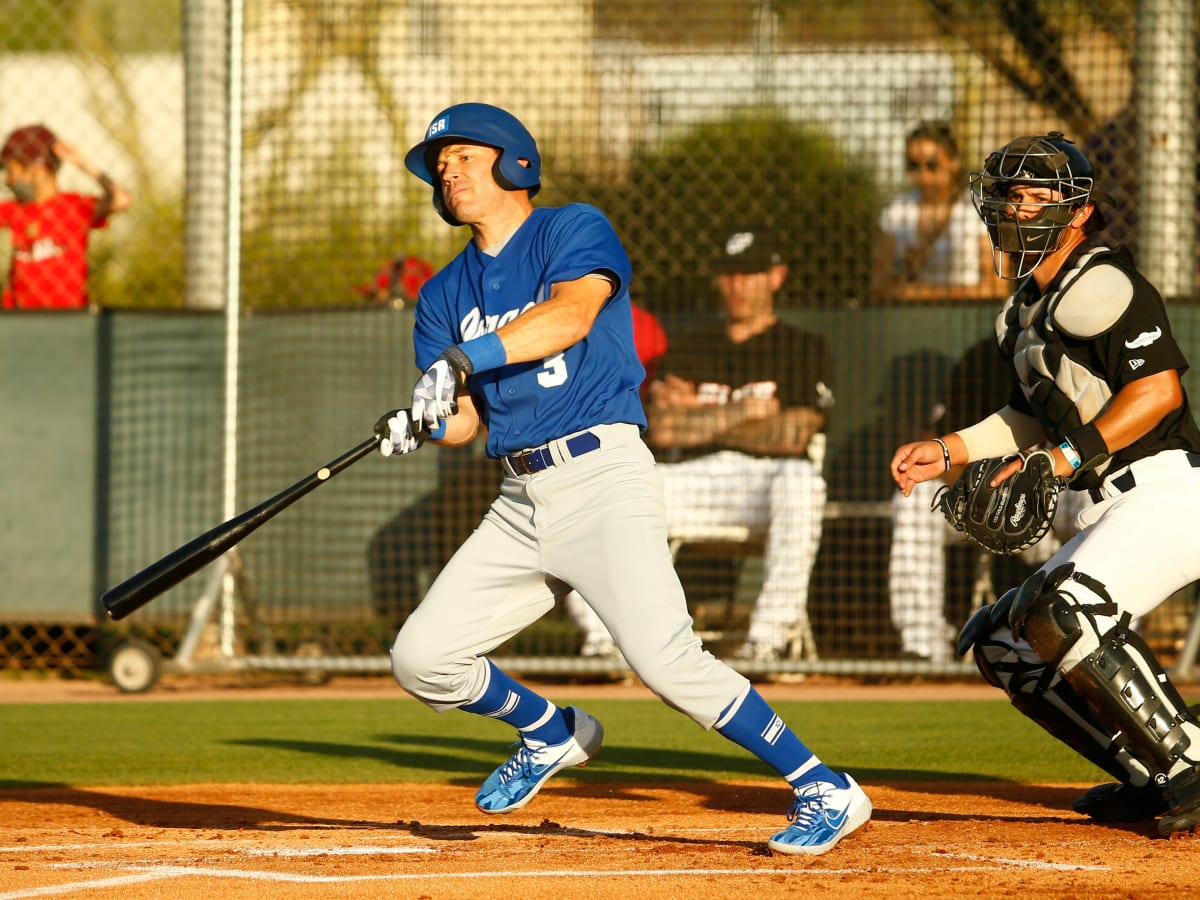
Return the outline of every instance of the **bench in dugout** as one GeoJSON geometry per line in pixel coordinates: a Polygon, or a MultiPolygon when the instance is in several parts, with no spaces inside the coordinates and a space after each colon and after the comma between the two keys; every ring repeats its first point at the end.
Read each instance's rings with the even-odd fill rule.
{"type": "MultiPolygon", "coordinates": [[[[742,556],[760,556],[764,550],[765,531],[742,526],[680,527],[671,530],[668,537],[670,551],[673,559],[677,559],[680,551],[687,544],[707,552],[734,554],[742,556]]],[[[844,519],[861,518],[890,520],[891,508],[887,501],[869,502],[828,501],[825,506],[823,517],[826,521],[844,519]]],[[[814,662],[820,659],[810,618],[806,612],[790,630],[788,656],[814,662]]],[[[735,605],[737,600],[736,593],[728,596],[721,626],[714,630],[706,630],[703,636],[711,640],[726,640],[735,636],[732,624],[736,620],[735,605]]]]}

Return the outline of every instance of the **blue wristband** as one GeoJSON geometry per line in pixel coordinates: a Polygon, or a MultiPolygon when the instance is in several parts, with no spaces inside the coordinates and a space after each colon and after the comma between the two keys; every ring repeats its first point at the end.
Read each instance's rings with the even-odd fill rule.
{"type": "Polygon", "coordinates": [[[494,331],[480,337],[463,342],[457,346],[460,351],[467,356],[471,363],[473,372],[479,372],[499,368],[507,363],[507,352],[502,341],[494,331]]]}
{"type": "Polygon", "coordinates": [[[428,435],[428,439],[433,440],[438,440],[445,436],[448,425],[448,420],[441,420],[434,428],[429,430],[428,435]]]}
{"type": "Polygon", "coordinates": [[[1079,454],[1071,443],[1065,440],[1059,446],[1066,460],[1070,465],[1073,470],[1079,470],[1082,464],[1082,460],[1079,454]]]}

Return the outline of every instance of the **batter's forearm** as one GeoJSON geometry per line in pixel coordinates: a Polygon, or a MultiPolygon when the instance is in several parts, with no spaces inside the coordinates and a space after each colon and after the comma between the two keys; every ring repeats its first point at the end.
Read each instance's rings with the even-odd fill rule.
{"type": "Polygon", "coordinates": [[[430,441],[443,446],[454,447],[464,446],[472,442],[479,432],[481,423],[478,413],[469,394],[460,394],[458,400],[458,411],[452,416],[445,420],[445,430],[441,435],[430,441]]]}
{"type": "Polygon", "coordinates": [[[508,363],[530,362],[553,356],[574,345],[587,336],[596,318],[612,291],[612,284],[605,279],[586,277],[553,287],[550,299],[527,308],[513,320],[496,331],[504,346],[508,363]]]}

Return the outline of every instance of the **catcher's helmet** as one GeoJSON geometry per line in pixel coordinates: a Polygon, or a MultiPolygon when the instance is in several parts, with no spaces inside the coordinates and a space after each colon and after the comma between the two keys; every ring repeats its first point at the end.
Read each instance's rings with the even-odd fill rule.
{"type": "MultiPolygon", "coordinates": [[[[987,156],[982,171],[970,173],[970,186],[975,207],[987,226],[994,251],[1017,255],[1016,271],[1006,277],[1019,278],[1029,274],[1046,255],[1058,248],[1062,233],[1080,207],[1091,203],[1095,180],[1094,168],[1086,156],[1059,131],[1046,134],[1019,137],[987,156]],[[1019,219],[1007,195],[1012,185],[1030,185],[1054,190],[1062,198],[1042,203],[1021,203],[1021,207],[1040,206],[1036,217],[1019,219]]],[[[1092,228],[1103,227],[1103,215],[1095,208],[1092,228]]]]}
{"type": "Polygon", "coordinates": [[[409,150],[405,157],[405,164],[409,171],[433,186],[433,203],[440,215],[451,224],[460,224],[446,209],[442,201],[440,187],[435,178],[437,149],[445,142],[459,140],[491,147],[501,151],[492,170],[497,183],[506,190],[528,190],[530,198],[540,190],[541,176],[540,156],[534,138],[521,122],[509,112],[491,105],[480,103],[462,103],[450,107],[438,113],[429,124],[424,139],[409,150]],[[520,164],[520,158],[529,161],[527,167],[520,164]]]}

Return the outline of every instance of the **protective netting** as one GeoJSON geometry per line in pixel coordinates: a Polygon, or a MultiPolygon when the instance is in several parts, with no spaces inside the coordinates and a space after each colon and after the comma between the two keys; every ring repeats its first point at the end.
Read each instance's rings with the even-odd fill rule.
{"type": "MultiPolygon", "coordinates": [[[[0,129],[43,121],[131,191],[136,202],[90,241],[91,298],[103,315],[67,326],[95,348],[95,392],[84,450],[99,461],[80,492],[93,528],[64,552],[99,592],[235,511],[263,500],[364,438],[381,412],[404,403],[415,374],[410,337],[415,287],[468,239],[436,216],[428,187],[404,171],[403,156],[440,108],[475,99],[511,109],[537,137],[544,164],[540,204],[591,201],[609,214],[634,262],[633,299],[657,317],[672,343],[723,314],[711,261],[730,226],[756,222],[780,236],[789,271],[776,300],[782,318],[828,342],[834,398],[821,463],[829,494],[808,587],[809,628],[787,648],[810,665],[922,657],[945,663],[949,637],[974,604],[1019,581],[1037,560],[990,562],[946,532],[922,499],[898,503],[886,469],[893,448],[949,416],[969,416],[990,398],[989,375],[969,352],[988,336],[998,302],[978,240],[979,220],[963,219],[967,172],[1016,135],[1062,130],[1096,163],[1111,234],[1128,244],[1171,304],[1176,336],[1193,359],[1200,356],[1195,290],[1197,12],[1191,0],[1132,1],[722,2],[371,0],[187,4],[183,11],[145,0],[6,3],[0,129]],[[949,178],[957,199],[926,215],[903,199],[932,179],[949,178]],[[956,241],[953,253],[929,249],[944,234],[956,241]]],[[[276,519],[239,548],[238,590],[247,651],[290,653],[302,645],[342,654],[379,654],[443,562],[479,519],[501,474],[479,451],[427,449],[405,460],[366,460],[276,519]]],[[[699,625],[720,653],[736,649],[763,580],[761,534],[730,546],[695,535],[678,541],[678,564],[699,625]]],[[[96,612],[95,595],[31,574],[19,551],[57,530],[23,474],[33,524],[5,524],[17,547],[0,611],[32,618],[96,612]]],[[[5,405],[23,420],[0,436],[0,449],[45,475],[80,445],[30,452],[39,412],[53,428],[53,396],[5,405]]],[[[199,575],[137,614],[128,626],[172,647],[205,583],[199,575]]],[[[505,649],[532,657],[575,655],[585,635],[559,608],[505,649]]],[[[34,339],[0,318],[1,355],[26,381],[63,364],[39,329],[34,339]]],[[[1144,625],[1167,654],[1180,649],[1192,593],[1144,625]]],[[[95,194],[94,178],[64,165],[63,188],[95,194]]]]}

